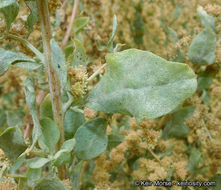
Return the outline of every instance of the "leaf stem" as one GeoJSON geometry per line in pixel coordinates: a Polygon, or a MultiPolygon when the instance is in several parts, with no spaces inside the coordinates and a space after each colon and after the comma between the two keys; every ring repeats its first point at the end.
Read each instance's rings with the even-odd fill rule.
{"type": "Polygon", "coordinates": [[[79,0],[75,0],[74,3],[73,9],[72,12],[71,19],[66,32],[64,38],[62,42],[62,46],[61,44],[62,49],[64,48],[69,38],[72,28],[73,23],[75,19],[76,14],[78,5],[79,4],[79,0]]]}
{"type": "MultiPolygon", "coordinates": [[[[57,124],[59,126],[60,132],[60,138],[57,147],[58,151],[60,149],[64,141],[64,126],[63,117],[62,106],[61,97],[60,82],[58,78],[58,76],[54,69],[52,68],[51,59],[51,50],[50,41],[52,37],[50,22],[50,17],[48,7],[48,0],[36,0],[37,4],[38,11],[39,17],[41,24],[42,36],[44,53],[45,65],[47,69],[47,71],[49,86],[51,98],[53,113],[54,120],[57,124]]],[[[58,172],[59,174],[60,179],[64,179],[65,177],[65,169],[64,167],[60,167],[58,172]]]]}
{"type": "Polygon", "coordinates": [[[106,63],[104,64],[99,68],[97,69],[98,70],[94,72],[87,80],[89,82],[95,78],[99,73],[100,75],[100,71],[106,66],[106,63]]]}

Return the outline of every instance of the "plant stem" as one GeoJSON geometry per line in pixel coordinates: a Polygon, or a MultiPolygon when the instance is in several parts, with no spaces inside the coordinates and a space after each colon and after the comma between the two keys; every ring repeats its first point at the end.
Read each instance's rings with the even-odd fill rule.
{"type": "MultiPolygon", "coordinates": [[[[64,128],[63,115],[62,108],[61,95],[60,84],[57,73],[56,72],[52,67],[51,62],[51,50],[50,41],[52,37],[50,22],[50,17],[48,7],[48,0],[36,0],[37,4],[38,11],[39,17],[41,23],[42,37],[43,42],[44,56],[45,64],[47,71],[49,86],[51,98],[53,112],[53,116],[54,120],[57,124],[59,126],[60,132],[60,138],[57,147],[58,151],[60,149],[64,141],[64,128]]],[[[59,173],[60,180],[65,178],[65,172],[64,167],[60,167],[59,169],[58,167],[59,173]]]]}
{"type": "Polygon", "coordinates": [[[75,0],[74,3],[73,9],[72,12],[71,19],[66,32],[64,38],[62,42],[62,49],[64,48],[67,42],[71,32],[73,23],[75,19],[76,14],[78,5],[79,4],[79,0],[75,0]]]}

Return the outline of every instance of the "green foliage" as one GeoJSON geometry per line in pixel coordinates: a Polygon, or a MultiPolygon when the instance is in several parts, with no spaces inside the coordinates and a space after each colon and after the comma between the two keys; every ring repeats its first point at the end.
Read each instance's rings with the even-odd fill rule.
{"type": "Polygon", "coordinates": [[[75,139],[70,139],[66,141],[65,141],[61,148],[61,150],[60,150],[55,154],[53,159],[54,159],[53,165],[54,164],[56,166],[60,166],[66,163],[70,162],[71,158],[72,158],[71,156],[71,152],[74,148],[76,142],[75,139]]]}
{"type": "Polygon", "coordinates": [[[17,1],[18,0],[1,0],[0,3],[0,13],[1,11],[4,15],[6,22],[6,29],[8,32],[10,28],[12,23],[15,19],[18,14],[19,10],[19,5],[17,1]]]}
{"type": "Polygon", "coordinates": [[[204,27],[210,27],[214,29],[216,28],[215,25],[215,19],[204,10],[203,7],[199,6],[197,9],[197,12],[200,19],[201,23],[204,27]]]}
{"type": "Polygon", "coordinates": [[[1,76],[8,70],[10,65],[15,63],[18,64],[19,62],[23,62],[21,63],[26,64],[26,61],[28,65],[30,61],[30,65],[31,64],[36,62],[32,59],[28,57],[22,53],[19,53],[11,51],[5,50],[1,48],[0,49],[0,63],[1,61],[0,68],[0,76],[1,76]]]}
{"type": "Polygon", "coordinates": [[[65,136],[66,138],[70,138],[74,137],[74,135],[79,127],[85,122],[84,114],[73,110],[74,109],[69,109],[66,113],[64,119],[64,126],[65,136]]]}
{"type": "Polygon", "coordinates": [[[215,176],[209,181],[215,181],[216,182],[216,186],[215,187],[211,187],[212,190],[220,190],[221,188],[221,174],[219,174],[215,176]]]}
{"type": "Polygon", "coordinates": [[[27,181],[29,186],[33,186],[35,182],[41,178],[42,169],[40,168],[32,169],[34,168],[28,168],[27,172],[26,173],[26,174],[28,181],[27,181]]]}
{"type": "Polygon", "coordinates": [[[35,185],[33,189],[34,190],[67,190],[67,189],[63,183],[56,177],[47,176],[42,178],[35,184],[35,185]]]}
{"type": "Polygon", "coordinates": [[[96,157],[105,151],[107,147],[108,139],[106,132],[107,123],[105,119],[101,118],[96,118],[96,119],[86,122],[85,124],[78,128],[77,132],[76,132],[74,137],[76,140],[76,144],[74,150],[78,158],[84,160],[88,160],[92,159],[96,157]]]}
{"type": "Polygon", "coordinates": [[[26,161],[29,167],[33,169],[38,169],[42,167],[49,162],[50,162],[50,160],[46,158],[38,157],[34,157],[36,158],[29,159],[26,161]]]}
{"type": "Polygon", "coordinates": [[[176,112],[172,114],[170,118],[167,122],[165,127],[163,131],[162,137],[165,138],[171,138],[175,137],[179,138],[184,137],[188,134],[190,130],[189,129],[185,124],[186,119],[188,119],[193,113],[195,108],[193,107],[185,107],[176,112]]]}
{"type": "Polygon", "coordinates": [[[32,146],[34,146],[38,139],[42,134],[42,132],[40,122],[38,117],[38,113],[37,108],[35,95],[34,80],[31,78],[27,78],[25,82],[25,86],[24,88],[26,100],[27,105],[28,104],[32,117],[34,125],[33,133],[32,134],[33,142],[32,146]]]}
{"type": "Polygon", "coordinates": [[[75,34],[77,34],[84,29],[84,27],[88,24],[89,18],[90,17],[80,17],[76,19],[75,20],[73,24],[73,29],[75,34]]]}
{"type": "Polygon", "coordinates": [[[216,53],[215,55],[216,49],[216,36],[212,29],[209,27],[207,27],[194,38],[188,50],[188,56],[191,61],[195,64],[201,65],[204,64],[209,65],[213,64],[216,58],[216,53]]]}
{"type": "Polygon", "coordinates": [[[21,131],[18,127],[10,127],[5,130],[5,131],[0,134],[0,147],[4,152],[7,157],[13,162],[19,157],[19,155],[23,153],[27,147],[24,141],[23,135],[21,131]]]}
{"type": "Polygon", "coordinates": [[[37,23],[39,18],[38,17],[37,8],[36,1],[34,0],[25,0],[26,5],[29,7],[30,11],[30,13],[27,19],[28,28],[29,32],[33,31],[33,26],[37,23]]]}
{"type": "Polygon", "coordinates": [[[7,125],[10,127],[16,126],[21,127],[23,127],[23,120],[22,120],[24,117],[24,113],[18,110],[16,111],[14,111],[10,110],[6,112],[7,118],[7,125]]]}
{"type": "Polygon", "coordinates": [[[114,15],[113,20],[112,33],[111,37],[108,42],[107,47],[108,48],[109,52],[113,52],[113,41],[116,34],[117,28],[118,23],[117,25],[117,19],[116,15],[114,15]]]}
{"type": "Polygon", "coordinates": [[[73,64],[71,65],[75,66],[79,66],[81,65],[86,66],[87,62],[86,61],[86,52],[84,47],[82,43],[82,42],[77,39],[74,39],[74,52],[73,57],[74,55],[73,60],[73,64]]]}
{"type": "Polygon", "coordinates": [[[169,62],[149,52],[134,49],[130,49],[117,53],[109,54],[106,56],[107,66],[107,71],[98,84],[92,91],[89,97],[89,102],[87,105],[93,109],[109,113],[117,113],[134,115],[139,122],[144,118],[150,119],[162,116],[172,111],[187,98],[191,96],[195,92],[197,84],[194,72],[185,64],[169,62]]]}
{"type": "Polygon", "coordinates": [[[51,39],[50,43],[51,45],[52,51],[51,60],[52,66],[56,72],[58,76],[60,82],[63,90],[66,89],[67,81],[67,70],[66,66],[65,59],[64,55],[62,51],[54,39],[51,39]]]}
{"type": "Polygon", "coordinates": [[[212,83],[214,77],[216,73],[216,72],[209,70],[205,70],[207,71],[200,72],[198,75],[197,82],[198,80],[198,85],[197,89],[201,90],[206,89],[208,89],[212,83]]]}
{"type": "Polygon", "coordinates": [[[42,128],[42,134],[39,139],[38,142],[40,147],[44,150],[51,153],[51,154],[55,152],[56,148],[56,145],[59,140],[60,136],[60,132],[58,127],[56,123],[52,120],[50,118],[46,118],[46,117],[41,120],[40,119],[40,123],[42,128]]]}
{"type": "Polygon", "coordinates": [[[41,118],[46,117],[53,119],[53,114],[51,100],[50,94],[48,94],[44,99],[42,103],[41,102],[40,110],[40,114],[41,118]]]}

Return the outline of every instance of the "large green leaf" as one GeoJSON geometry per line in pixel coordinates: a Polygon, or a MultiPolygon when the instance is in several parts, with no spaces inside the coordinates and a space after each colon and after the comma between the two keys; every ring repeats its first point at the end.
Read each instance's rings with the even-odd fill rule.
{"type": "Polygon", "coordinates": [[[34,60],[28,57],[22,53],[18,53],[16,52],[10,51],[0,48],[0,76],[4,74],[8,69],[11,64],[18,62],[34,62],[34,60]]]}
{"type": "Polygon", "coordinates": [[[85,121],[84,114],[76,111],[72,109],[69,109],[66,113],[64,119],[64,125],[65,137],[68,138],[73,138],[74,135],[77,130],[85,121]]]}
{"type": "Polygon", "coordinates": [[[67,84],[67,70],[66,66],[65,59],[64,55],[61,49],[53,38],[50,42],[52,50],[51,60],[52,66],[56,72],[60,81],[62,88],[65,89],[65,87],[67,84]]]}
{"type": "Polygon", "coordinates": [[[105,74],[89,95],[87,106],[93,109],[109,113],[117,113],[134,115],[139,122],[144,118],[156,118],[171,112],[187,98],[191,96],[195,92],[197,85],[196,76],[189,66],[185,64],[167,61],[149,52],[135,49],[131,49],[120,52],[106,55],[107,66],[107,70],[105,74]]]}
{"type": "Polygon", "coordinates": [[[40,123],[42,127],[42,136],[39,138],[38,143],[39,141],[39,146],[43,149],[48,151],[53,154],[56,149],[56,145],[59,140],[60,136],[60,132],[58,127],[56,123],[52,120],[49,118],[44,117],[40,122],[40,123]],[[45,146],[46,144],[46,148],[45,146]]]}
{"type": "Polygon", "coordinates": [[[176,137],[180,138],[185,136],[189,133],[189,129],[185,124],[186,119],[192,115],[194,111],[194,107],[185,107],[187,108],[183,108],[176,112],[172,114],[171,118],[167,121],[166,125],[163,131],[162,137],[165,138],[176,137]]]}
{"type": "Polygon", "coordinates": [[[6,22],[6,27],[7,31],[9,30],[12,23],[15,19],[18,14],[19,10],[19,5],[17,1],[18,0],[1,0],[0,3],[0,13],[1,11],[4,15],[6,22]]]}
{"type": "Polygon", "coordinates": [[[40,179],[42,171],[42,168],[32,169],[33,168],[28,168],[26,175],[28,180],[28,182],[27,180],[29,186],[32,186],[35,182],[36,181],[40,179]]]}
{"type": "Polygon", "coordinates": [[[41,135],[42,134],[40,122],[39,121],[37,107],[36,102],[35,91],[34,84],[34,80],[31,78],[27,78],[25,82],[25,86],[24,88],[26,100],[27,105],[28,104],[32,117],[34,125],[34,128],[32,134],[33,142],[32,147],[34,146],[38,139],[41,135]]]}
{"type": "Polygon", "coordinates": [[[21,154],[25,151],[27,147],[24,141],[23,135],[21,131],[18,127],[8,127],[0,136],[0,147],[4,152],[7,157],[12,161],[15,161],[19,156],[21,154]]]}
{"type": "Polygon", "coordinates": [[[215,29],[215,19],[204,10],[202,6],[199,6],[197,9],[198,16],[200,17],[201,23],[204,27],[208,27],[208,26],[214,29],[215,29]]]}
{"type": "Polygon", "coordinates": [[[44,177],[37,182],[33,188],[33,190],[67,190],[67,189],[63,183],[56,177],[53,177],[48,176],[44,177]]]}
{"type": "Polygon", "coordinates": [[[188,50],[188,56],[191,61],[195,64],[206,64],[208,65],[213,64],[216,58],[216,36],[212,29],[209,27],[207,27],[194,38],[188,50]]]}
{"type": "Polygon", "coordinates": [[[107,135],[106,134],[106,129],[107,123],[105,119],[101,118],[97,118],[95,119],[90,121],[86,123],[79,128],[75,134],[76,146],[75,144],[74,150],[78,158],[84,160],[89,160],[96,157],[105,151],[107,147],[108,139],[107,135]]]}

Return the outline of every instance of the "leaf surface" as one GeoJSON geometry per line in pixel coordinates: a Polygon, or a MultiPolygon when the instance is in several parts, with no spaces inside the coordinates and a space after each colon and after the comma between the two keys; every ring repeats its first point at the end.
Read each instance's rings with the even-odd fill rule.
{"type": "Polygon", "coordinates": [[[78,158],[84,160],[89,160],[96,157],[105,151],[107,147],[108,139],[107,135],[106,134],[106,129],[107,123],[105,119],[101,118],[97,118],[95,119],[90,121],[86,123],[79,128],[75,134],[76,146],[75,144],[74,150],[78,158]]]}
{"type": "Polygon", "coordinates": [[[199,64],[200,65],[204,64],[208,65],[213,64],[216,58],[216,38],[215,34],[211,28],[209,27],[207,27],[194,38],[188,50],[188,56],[191,61],[195,64],[199,64]]]}
{"type": "Polygon", "coordinates": [[[25,151],[27,147],[24,140],[23,135],[21,131],[18,127],[10,127],[1,133],[0,138],[0,147],[4,152],[7,158],[8,157],[11,161],[15,161],[19,156],[21,154],[25,151]]]}
{"type": "Polygon", "coordinates": [[[131,49],[120,52],[106,55],[107,66],[107,70],[101,80],[92,91],[89,96],[87,106],[98,111],[102,111],[108,113],[119,113],[133,115],[139,122],[144,118],[150,119],[159,117],[169,113],[182,103],[185,99],[191,96],[195,92],[197,85],[196,77],[193,71],[188,65],[180,63],[166,61],[166,60],[149,52],[135,49],[131,49]]]}

